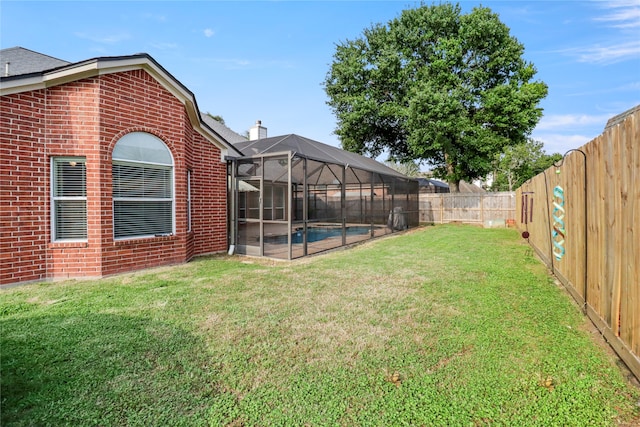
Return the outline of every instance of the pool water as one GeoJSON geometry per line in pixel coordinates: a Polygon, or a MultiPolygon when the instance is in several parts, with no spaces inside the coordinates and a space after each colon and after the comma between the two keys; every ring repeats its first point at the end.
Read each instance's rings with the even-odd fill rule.
{"type": "MultiPolygon", "coordinates": [[[[342,236],[342,227],[309,227],[307,230],[307,242],[317,242],[331,237],[342,236]]],[[[371,230],[370,226],[349,226],[345,228],[347,236],[354,235],[361,235],[368,234],[371,230]]],[[[272,243],[287,244],[287,235],[282,235],[280,236],[275,236],[265,237],[265,243],[272,243]]],[[[298,244],[303,243],[303,231],[301,230],[292,233],[292,244],[298,244]]]]}

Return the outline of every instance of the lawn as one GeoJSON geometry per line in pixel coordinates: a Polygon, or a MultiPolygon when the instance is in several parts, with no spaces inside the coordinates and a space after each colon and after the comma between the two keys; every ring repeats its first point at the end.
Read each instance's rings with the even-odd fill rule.
{"type": "Polygon", "coordinates": [[[469,426],[492,425],[525,426],[613,426],[640,423],[640,390],[629,383],[609,350],[598,343],[590,325],[565,291],[557,286],[514,229],[480,229],[471,226],[436,226],[373,241],[353,248],[291,262],[220,256],[199,259],[188,264],[97,280],[74,280],[19,286],[0,292],[1,354],[1,426],[271,426],[469,426]]]}

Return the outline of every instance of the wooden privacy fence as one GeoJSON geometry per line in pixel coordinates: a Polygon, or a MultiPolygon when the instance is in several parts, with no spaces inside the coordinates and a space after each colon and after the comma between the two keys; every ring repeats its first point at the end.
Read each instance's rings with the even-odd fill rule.
{"type": "Polygon", "coordinates": [[[516,191],[517,206],[516,219],[518,228],[529,233],[528,240],[540,257],[566,287],[634,374],[640,379],[640,108],[636,107],[623,119],[606,128],[604,133],[579,149],[569,151],[559,167],[552,167],[528,181],[516,191]]]}
{"type": "Polygon", "coordinates": [[[516,200],[514,192],[497,192],[493,193],[441,193],[419,194],[420,223],[433,223],[440,224],[444,223],[457,222],[490,226],[505,226],[508,220],[515,218],[515,210],[516,200]]]}

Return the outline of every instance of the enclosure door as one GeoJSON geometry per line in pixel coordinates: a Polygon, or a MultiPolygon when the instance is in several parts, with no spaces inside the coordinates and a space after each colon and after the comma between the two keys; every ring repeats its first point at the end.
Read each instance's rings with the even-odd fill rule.
{"type": "Polygon", "coordinates": [[[238,245],[237,249],[238,253],[257,256],[261,255],[262,240],[261,223],[262,200],[261,193],[262,183],[260,177],[254,177],[244,178],[237,178],[236,186],[238,193],[238,245]]]}
{"type": "Polygon", "coordinates": [[[291,255],[290,245],[292,240],[289,214],[290,196],[289,192],[290,182],[289,158],[290,154],[286,153],[263,158],[263,166],[262,207],[262,255],[273,258],[290,259],[291,255]]]}

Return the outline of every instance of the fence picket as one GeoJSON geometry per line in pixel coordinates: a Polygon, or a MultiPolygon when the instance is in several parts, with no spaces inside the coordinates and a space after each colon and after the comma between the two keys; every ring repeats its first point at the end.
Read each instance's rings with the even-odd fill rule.
{"type": "Polygon", "coordinates": [[[506,220],[511,220],[515,218],[515,192],[496,192],[494,193],[434,193],[420,194],[420,222],[440,224],[454,222],[483,225],[489,222],[497,221],[501,224],[506,225],[506,220]]]}
{"type": "Polygon", "coordinates": [[[530,231],[529,242],[579,303],[585,306],[587,314],[636,376],[640,379],[640,105],[620,117],[599,136],[579,149],[568,154],[559,168],[553,167],[526,182],[516,192],[516,200],[520,201],[523,194],[545,195],[549,203],[538,203],[531,208],[536,218],[551,218],[551,220],[523,224],[523,205],[517,204],[515,217],[519,229],[530,231]],[[564,258],[557,260],[550,256],[549,241],[552,231],[552,191],[557,184],[562,187],[566,197],[565,216],[566,236],[564,258]],[[586,189],[584,175],[586,162],[586,189]],[[584,153],[586,160],[579,153],[584,153]]]}

